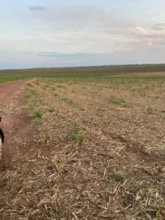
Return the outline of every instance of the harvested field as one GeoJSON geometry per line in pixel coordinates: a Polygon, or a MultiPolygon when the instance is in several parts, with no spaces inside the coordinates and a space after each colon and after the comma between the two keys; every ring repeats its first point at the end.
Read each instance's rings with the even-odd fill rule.
{"type": "Polygon", "coordinates": [[[94,219],[131,220],[156,219],[161,220],[165,219],[165,138],[164,134],[165,128],[165,81],[165,77],[129,78],[95,77],[82,78],[76,77],[69,78],[35,79],[29,82],[2,105],[1,111],[5,118],[6,128],[10,128],[6,145],[10,151],[3,155],[3,170],[0,174],[0,219],[7,220],[49,220],[80,219],[89,220],[94,219]]]}

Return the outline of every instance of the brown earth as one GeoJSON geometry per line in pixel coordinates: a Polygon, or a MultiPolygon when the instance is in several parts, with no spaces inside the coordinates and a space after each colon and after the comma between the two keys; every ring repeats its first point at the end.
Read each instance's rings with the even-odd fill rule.
{"type": "MultiPolygon", "coordinates": [[[[3,115],[0,115],[2,118],[2,120],[1,127],[4,133],[5,137],[5,142],[3,146],[3,151],[2,158],[0,161],[0,171],[4,171],[10,168],[10,166],[11,156],[13,152],[13,148],[12,144],[13,140],[14,132],[18,132],[18,128],[21,130],[24,125],[19,122],[21,121],[20,117],[17,117],[17,119],[14,117],[5,117],[4,119],[3,115]]],[[[27,80],[22,80],[11,82],[0,83],[0,103],[2,109],[3,104],[16,92],[21,89],[21,87],[29,80],[25,79],[27,80]]],[[[25,124],[26,120],[23,120],[24,124],[25,124]]]]}
{"type": "Polygon", "coordinates": [[[1,104],[9,97],[15,92],[19,90],[21,87],[21,86],[25,84],[26,81],[27,83],[27,78],[26,80],[22,80],[11,82],[0,83],[0,104],[1,104]]]}

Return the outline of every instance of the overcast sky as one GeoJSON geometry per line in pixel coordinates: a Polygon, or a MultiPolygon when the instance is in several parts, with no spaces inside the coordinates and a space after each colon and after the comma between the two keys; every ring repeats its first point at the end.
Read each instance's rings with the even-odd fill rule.
{"type": "Polygon", "coordinates": [[[1,0],[0,11],[0,69],[11,68],[51,67],[66,66],[104,65],[120,64],[155,63],[165,63],[165,0],[80,0],[30,0],[26,1],[20,0],[1,0]]]}

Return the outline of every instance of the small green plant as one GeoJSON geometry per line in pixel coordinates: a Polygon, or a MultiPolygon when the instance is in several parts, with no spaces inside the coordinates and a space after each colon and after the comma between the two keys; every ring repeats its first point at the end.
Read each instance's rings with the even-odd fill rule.
{"type": "Polygon", "coordinates": [[[144,97],[146,96],[146,92],[145,91],[141,91],[141,96],[144,97]]]}
{"type": "Polygon", "coordinates": [[[68,135],[67,136],[68,139],[73,140],[79,143],[82,143],[83,142],[85,138],[84,133],[83,135],[80,131],[79,133],[78,125],[75,123],[74,122],[71,126],[71,128],[68,135]]]}
{"type": "Polygon", "coordinates": [[[124,100],[122,98],[118,98],[114,96],[111,96],[110,99],[111,102],[115,104],[120,105],[124,103],[124,100]]]}
{"type": "Polygon", "coordinates": [[[150,114],[154,113],[153,112],[153,111],[152,107],[148,107],[147,109],[147,113],[150,114]]]}
{"type": "Polygon", "coordinates": [[[72,134],[68,135],[68,138],[75,141],[79,143],[82,143],[84,140],[84,134],[77,132],[73,133],[75,132],[71,133],[72,134]]]}
{"type": "Polygon", "coordinates": [[[35,89],[31,89],[29,90],[31,94],[35,95],[36,94],[36,90],[35,89]]]}
{"type": "Polygon", "coordinates": [[[110,99],[111,102],[117,105],[119,105],[123,107],[130,107],[132,106],[121,98],[118,98],[114,96],[111,96],[110,99]]]}
{"type": "Polygon", "coordinates": [[[124,180],[124,173],[123,173],[119,171],[114,173],[115,179],[115,180],[119,182],[124,180]]]}
{"type": "Polygon", "coordinates": [[[57,88],[64,88],[65,90],[65,86],[61,85],[57,85],[57,88]]]}
{"type": "Polygon", "coordinates": [[[25,84],[30,87],[32,87],[34,86],[30,83],[25,84]]]}
{"type": "Polygon", "coordinates": [[[84,111],[86,109],[81,105],[79,105],[79,109],[80,111],[84,111]]]}
{"type": "Polygon", "coordinates": [[[45,135],[45,139],[48,140],[50,140],[50,136],[47,132],[45,135]]]}
{"type": "Polygon", "coordinates": [[[26,99],[28,99],[32,96],[29,94],[25,94],[24,97],[26,99]]]}
{"type": "Polygon", "coordinates": [[[112,123],[114,119],[111,117],[110,117],[105,120],[104,121],[105,124],[108,125],[112,124],[112,123]]]}
{"type": "Polygon", "coordinates": [[[29,95],[34,96],[38,96],[38,94],[36,90],[34,89],[29,89],[29,91],[28,89],[29,95]]]}
{"type": "Polygon", "coordinates": [[[55,108],[54,107],[50,107],[49,112],[51,113],[55,111],[55,108]]]}
{"type": "Polygon", "coordinates": [[[37,86],[38,85],[40,84],[39,80],[34,82],[37,86]]]}
{"type": "Polygon", "coordinates": [[[43,115],[44,114],[40,111],[34,111],[33,114],[33,118],[36,118],[41,119],[43,115]]]}
{"type": "Polygon", "coordinates": [[[32,111],[34,110],[34,105],[32,104],[29,105],[29,110],[32,111]]]}
{"type": "Polygon", "coordinates": [[[131,107],[131,104],[126,102],[125,101],[122,105],[122,107],[131,107]]]}
{"type": "Polygon", "coordinates": [[[65,97],[60,100],[62,100],[68,104],[70,105],[74,105],[74,102],[71,98],[65,97]]]}

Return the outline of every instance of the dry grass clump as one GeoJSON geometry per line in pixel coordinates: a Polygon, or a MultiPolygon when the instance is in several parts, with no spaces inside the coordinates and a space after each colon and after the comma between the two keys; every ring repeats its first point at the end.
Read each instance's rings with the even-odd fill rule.
{"type": "MultiPolygon", "coordinates": [[[[161,220],[165,219],[165,157],[163,145],[165,140],[160,131],[164,126],[160,119],[163,115],[159,108],[153,114],[147,114],[145,107],[154,105],[152,94],[143,100],[140,93],[135,100],[132,94],[132,88],[139,83],[122,81],[115,79],[109,81],[102,79],[96,80],[95,78],[88,81],[77,79],[76,85],[72,79],[48,80],[35,81],[26,86],[18,96],[23,97],[26,101],[17,112],[14,111],[19,102],[14,100],[15,105],[10,106],[15,118],[20,118],[15,123],[12,131],[15,135],[12,144],[14,152],[11,158],[10,169],[0,174],[0,183],[1,187],[0,198],[0,218],[6,220],[25,219],[32,220],[41,219],[45,220],[92,219],[146,220],[155,219],[161,220]],[[115,97],[120,92],[129,103],[133,103],[131,108],[119,106],[113,103],[109,103],[109,92],[115,97]],[[42,117],[33,118],[33,113],[37,111],[42,112],[42,117]],[[74,105],[70,105],[63,97],[74,100],[74,105]],[[113,123],[104,124],[107,118],[113,118],[113,123]],[[110,88],[117,84],[119,90],[110,88]],[[84,112],[79,108],[80,104],[84,107],[84,112]],[[53,96],[55,87],[57,96],[53,96]],[[27,132],[22,134],[21,129],[27,132]],[[83,86],[87,86],[84,92],[83,86]],[[43,89],[47,85],[47,90],[43,89]],[[19,125],[24,120],[24,124],[19,125]],[[73,89],[77,91],[72,93],[73,89]]],[[[161,95],[158,87],[154,85],[156,94],[161,95]]],[[[139,86],[144,86],[147,81],[143,80],[139,86]]],[[[153,81],[147,83],[149,89],[153,81]]],[[[163,102],[160,107],[165,107],[163,102]]],[[[158,98],[157,103],[161,102],[158,98]]]]}

